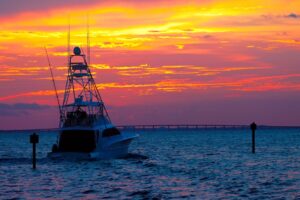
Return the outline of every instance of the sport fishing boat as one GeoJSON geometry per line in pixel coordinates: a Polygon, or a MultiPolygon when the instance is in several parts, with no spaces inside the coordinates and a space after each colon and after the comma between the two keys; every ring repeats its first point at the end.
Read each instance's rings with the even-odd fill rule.
{"type": "MultiPolygon", "coordinates": [[[[129,145],[134,138],[138,137],[138,134],[120,132],[112,123],[109,116],[103,101],[98,90],[87,62],[86,55],[82,53],[81,48],[75,47],[72,54],[68,55],[68,73],[66,82],[63,102],[60,107],[60,115],[59,134],[57,139],[57,143],[53,145],[52,152],[47,154],[51,158],[63,158],[68,157],[72,158],[95,159],[103,159],[118,158],[126,156],[128,152],[129,145]]],[[[54,78],[53,81],[55,86],[54,78]]]]}

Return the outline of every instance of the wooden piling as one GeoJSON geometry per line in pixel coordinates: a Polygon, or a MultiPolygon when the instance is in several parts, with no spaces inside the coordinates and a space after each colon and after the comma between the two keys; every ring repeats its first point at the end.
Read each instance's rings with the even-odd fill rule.
{"type": "Polygon", "coordinates": [[[252,131],[252,152],[254,155],[255,151],[256,145],[255,147],[256,143],[255,145],[255,138],[256,140],[255,136],[255,132],[257,128],[257,126],[254,121],[250,126],[250,127],[252,131]]]}
{"type": "Polygon", "coordinates": [[[34,134],[30,135],[30,143],[32,143],[32,168],[35,169],[36,169],[36,145],[39,141],[39,137],[36,133],[32,133],[34,134]]]}

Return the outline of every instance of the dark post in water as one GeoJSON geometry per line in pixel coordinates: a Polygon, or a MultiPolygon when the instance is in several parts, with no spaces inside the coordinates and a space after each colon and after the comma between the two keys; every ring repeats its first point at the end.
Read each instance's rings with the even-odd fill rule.
{"type": "Polygon", "coordinates": [[[254,121],[250,126],[252,131],[252,153],[255,153],[255,132],[257,128],[257,126],[254,121]]]}
{"type": "Polygon", "coordinates": [[[30,144],[31,142],[33,146],[31,147],[33,148],[32,159],[33,169],[36,169],[36,145],[39,141],[39,137],[36,133],[32,133],[34,134],[30,135],[30,144]]]}

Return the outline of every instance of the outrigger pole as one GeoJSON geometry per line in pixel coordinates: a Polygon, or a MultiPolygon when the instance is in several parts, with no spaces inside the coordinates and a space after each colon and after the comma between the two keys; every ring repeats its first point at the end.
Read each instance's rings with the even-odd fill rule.
{"type": "Polygon", "coordinates": [[[49,67],[51,74],[53,84],[55,91],[57,102],[59,107],[60,117],[61,119],[62,117],[62,111],[59,99],[57,90],[55,82],[53,73],[52,68],[48,54],[46,46],[45,45],[45,50],[47,57],[47,59],[49,67]]]}
{"type": "Polygon", "coordinates": [[[87,28],[86,26],[87,30],[87,62],[89,66],[90,64],[90,38],[89,23],[89,16],[88,14],[86,18],[87,22],[87,28]]]}

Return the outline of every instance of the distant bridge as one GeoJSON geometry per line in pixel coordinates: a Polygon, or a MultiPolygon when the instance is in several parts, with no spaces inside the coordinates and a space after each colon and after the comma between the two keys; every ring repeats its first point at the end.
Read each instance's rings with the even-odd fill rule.
{"type": "Polygon", "coordinates": [[[178,125],[120,125],[116,127],[122,130],[158,130],[156,129],[163,130],[183,130],[190,129],[188,130],[199,129],[234,129],[249,128],[249,125],[206,125],[188,124],[182,124],[178,125]]]}
{"type": "MultiPolygon", "coordinates": [[[[158,125],[120,125],[116,126],[121,130],[189,130],[208,129],[250,129],[250,125],[230,125],[210,124],[189,124],[169,125],[165,124],[161,125],[157,124],[158,125]]],[[[298,126],[274,126],[262,125],[258,125],[258,128],[261,129],[282,128],[287,129],[285,128],[294,129],[299,129],[300,127],[298,126]]]]}

